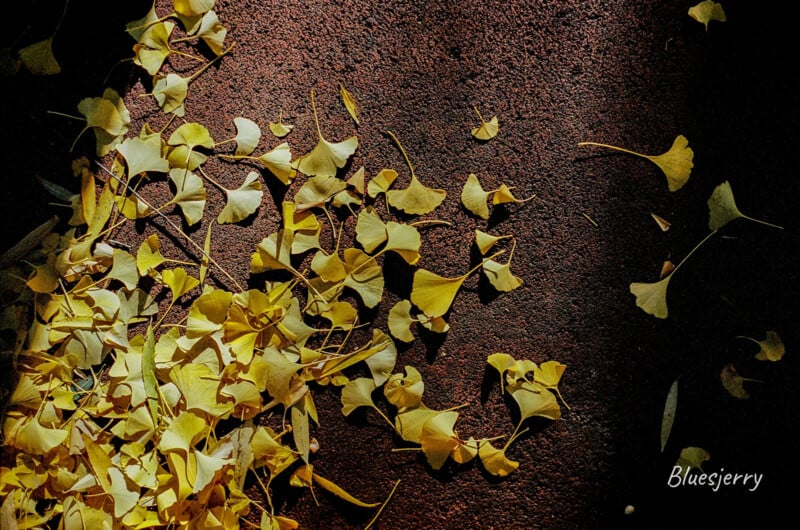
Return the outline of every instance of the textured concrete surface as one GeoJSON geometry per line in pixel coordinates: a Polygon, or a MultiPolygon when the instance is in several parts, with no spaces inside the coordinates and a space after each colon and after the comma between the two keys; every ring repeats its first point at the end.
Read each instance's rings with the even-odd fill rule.
{"type": "MultiPolygon", "coordinates": [[[[514,422],[486,370],[485,357],[498,350],[539,362],[553,358],[568,365],[560,390],[572,408],[559,422],[537,422],[508,452],[521,468],[504,480],[493,479],[474,464],[431,473],[420,454],[390,452],[399,442],[372,416],[341,417],[337,390],[321,392],[316,470],[363,499],[380,500],[400,478],[399,489],[375,526],[384,529],[652,528],[685,522],[699,513],[732,524],[752,515],[766,520],[790,513],[798,462],[789,430],[798,423],[798,315],[797,224],[793,211],[799,189],[793,152],[798,143],[796,81],[766,58],[788,61],[789,20],[766,20],[755,5],[723,1],[729,21],[704,27],[687,16],[687,1],[394,1],[261,2],[218,0],[216,10],[237,44],[234,52],[192,84],[186,118],[206,124],[216,139],[233,136],[232,118],[241,114],[264,125],[283,109],[285,121],[297,125],[288,139],[295,154],[307,152],[316,142],[308,93],[314,88],[324,135],[335,141],[356,133],[361,143],[350,167],[366,166],[368,176],[392,166],[408,179],[401,155],[384,132],[393,130],[404,144],[423,183],[447,189],[448,198],[434,216],[455,222],[451,228],[425,228],[422,266],[444,275],[460,275],[474,259],[470,247],[474,227],[517,236],[513,270],[526,285],[500,297],[473,276],[456,300],[449,318],[452,329],[444,338],[427,335],[402,349],[398,364],[418,366],[426,382],[425,402],[434,409],[466,404],[456,428],[463,437],[510,433],[514,422]],[[743,223],[729,227],[694,256],[669,287],[670,318],[658,321],[636,308],[627,284],[655,280],[664,259],[680,260],[707,232],[706,201],[713,187],[729,179],[743,212],[786,226],[783,233],[743,223]],[[706,470],[765,474],[759,490],[667,487],[667,478],[681,447],[700,446],[712,453],[706,470]],[[695,151],[695,168],[686,188],[670,194],[659,168],[644,160],[575,145],[589,139],[659,155],[680,133],[695,151]],[[499,209],[487,224],[465,213],[458,199],[464,180],[473,171],[489,186],[507,182],[520,197],[538,195],[531,203],[499,209]],[[761,338],[768,328],[779,331],[789,351],[781,363],[758,363],[738,334],[761,338]],[[659,451],[660,422],[667,390],[678,375],[682,382],[675,428],[664,454],[659,451]],[[729,362],[754,379],[749,401],[735,401],[719,385],[719,370],[729,362]],[[476,123],[473,104],[487,117],[497,114],[502,132],[494,142],[478,143],[468,133],[476,123]],[[358,99],[362,124],[356,128],[338,100],[341,83],[358,99]],[[662,234],[649,215],[652,211],[673,222],[672,230],[662,234]]],[[[6,197],[16,206],[2,210],[5,246],[52,213],[33,176],[69,183],[69,145],[81,126],[44,111],[73,112],[79,98],[99,95],[114,60],[130,56],[130,44],[120,24],[145,12],[129,5],[124,13],[102,11],[99,2],[74,2],[55,45],[65,73],[50,80],[21,75],[5,80],[2,110],[6,197]]],[[[272,186],[273,196],[247,225],[214,228],[221,261],[239,278],[246,279],[249,255],[259,240],[277,228],[282,187],[272,186]]],[[[281,511],[310,528],[362,528],[372,516],[323,494],[317,507],[309,494],[277,493],[281,511]]],[[[125,92],[129,110],[157,128],[166,122],[146,93],[150,81],[123,64],[110,71],[109,83],[125,92]]],[[[389,284],[386,307],[409,292],[409,274],[400,265],[389,284]]],[[[212,162],[206,169],[226,185],[238,182],[240,170],[212,162]]],[[[152,228],[132,227],[124,236],[135,246],[152,228]]],[[[28,43],[44,23],[41,17],[21,39],[28,43]]],[[[91,152],[90,137],[79,142],[75,154],[91,152]]],[[[206,216],[211,220],[224,204],[217,197],[206,216]]],[[[192,234],[202,241],[206,224],[192,234]]],[[[372,316],[385,323],[385,309],[372,316]]]]}

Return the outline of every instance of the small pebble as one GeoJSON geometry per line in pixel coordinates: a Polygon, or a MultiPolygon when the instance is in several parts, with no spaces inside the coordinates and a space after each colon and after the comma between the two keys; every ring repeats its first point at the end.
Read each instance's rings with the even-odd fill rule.
{"type": "Polygon", "coordinates": [[[633,505],[627,505],[624,510],[625,515],[630,515],[634,513],[635,509],[633,505]]]}

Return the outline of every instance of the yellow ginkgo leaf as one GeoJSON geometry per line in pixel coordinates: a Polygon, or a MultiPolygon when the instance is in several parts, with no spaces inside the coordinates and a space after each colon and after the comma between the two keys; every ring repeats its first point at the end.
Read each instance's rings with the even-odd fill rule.
{"type": "Polygon", "coordinates": [[[358,140],[357,136],[352,136],[341,142],[335,143],[329,142],[322,136],[315,104],[314,91],[311,91],[311,102],[319,141],[312,151],[300,157],[293,163],[293,167],[308,176],[335,177],[338,170],[344,166],[355,151],[358,145],[358,140]]]}
{"type": "Polygon", "coordinates": [[[213,10],[208,10],[203,16],[200,21],[195,35],[201,39],[211,50],[215,55],[219,56],[223,55],[224,41],[227,35],[227,29],[221,24],[217,15],[213,10]]]}
{"type": "Polygon", "coordinates": [[[485,469],[494,476],[505,477],[518,468],[520,462],[509,460],[505,454],[505,448],[501,449],[497,449],[487,440],[482,440],[478,450],[478,454],[485,469]]]}
{"type": "Polygon", "coordinates": [[[282,182],[287,185],[293,180],[296,175],[296,171],[291,162],[291,152],[288,142],[280,144],[270,151],[259,156],[258,159],[262,164],[266,168],[282,182]]]}
{"type": "Polygon", "coordinates": [[[482,262],[463,275],[455,278],[446,278],[424,269],[419,269],[414,273],[411,296],[411,302],[425,314],[429,317],[437,317],[445,315],[449,310],[458,291],[466,278],[482,266],[482,262]]]}
{"type": "Polygon", "coordinates": [[[226,319],[233,295],[229,292],[219,289],[211,289],[207,288],[194,302],[189,311],[186,329],[186,336],[191,339],[198,338],[215,332],[221,329],[226,319]]]}
{"type": "Polygon", "coordinates": [[[202,218],[206,200],[206,191],[201,178],[185,169],[175,168],[170,171],[169,177],[173,182],[177,191],[170,203],[175,204],[179,206],[188,225],[192,225],[198,223],[202,218]]]}
{"type": "Polygon", "coordinates": [[[190,291],[199,285],[199,280],[188,275],[184,268],[178,266],[177,268],[164,270],[161,275],[164,284],[168,286],[172,293],[173,297],[177,299],[190,291]]]}
{"type": "Polygon", "coordinates": [[[460,444],[452,451],[450,456],[456,463],[465,464],[473,460],[478,454],[479,446],[479,442],[472,437],[470,437],[467,441],[458,443],[460,444]]]}
{"type": "Polygon", "coordinates": [[[113,500],[114,508],[114,518],[119,519],[132,510],[139,500],[140,497],[139,488],[133,483],[129,486],[128,482],[122,472],[116,467],[112,466],[108,470],[110,481],[110,488],[107,492],[113,500]]]}
{"type": "Polygon", "coordinates": [[[155,76],[154,81],[153,95],[163,112],[173,114],[178,117],[183,117],[185,114],[185,108],[184,103],[188,93],[188,80],[174,73],[169,73],[165,76],[159,75],[155,76]]]}
{"type": "Polygon", "coordinates": [[[687,474],[692,468],[702,470],[702,464],[706,461],[710,460],[710,454],[705,450],[699,447],[685,447],[681,452],[677,460],[675,465],[681,468],[681,475],[683,476],[687,474]]]}
{"type": "Polygon", "coordinates": [[[295,125],[285,124],[282,121],[282,109],[279,113],[279,117],[278,122],[269,122],[269,126],[270,130],[276,137],[281,138],[288,135],[291,131],[294,126],[295,125]]]}
{"type": "Polygon", "coordinates": [[[709,227],[712,231],[717,230],[735,219],[746,217],[739,210],[736,204],[730,183],[725,181],[714,189],[708,200],[709,214],[709,227]]]}
{"type": "Polygon", "coordinates": [[[397,357],[397,349],[391,337],[379,329],[374,328],[372,339],[367,350],[369,354],[364,360],[367,365],[374,381],[377,386],[384,384],[391,374],[394,369],[397,357]]]}
{"type": "Polygon", "coordinates": [[[216,0],[172,0],[173,8],[176,14],[180,17],[184,17],[190,19],[200,17],[213,8],[216,0]]]}
{"type": "Polygon", "coordinates": [[[380,193],[386,193],[397,178],[398,174],[394,169],[383,169],[372,179],[371,179],[367,185],[367,192],[370,198],[376,198],[380,193]]]}
{"type": "Polygon", "coordinates": [[[194,454],[196,462],[196,474],[193,482],[192,493],[198,493],[217,480],[224,468],[235,463],[235,459],[230,456],[233,449],[233,444],[229,441],[222,441],[215,446],[208,454],[194,449],[194,454]]]}
{"type": "Polygon", "coordinates": [[[168,172],[170,168],[168,160],[162,157],[162,143],[160,134],[155,133],[141,137],[134,137],[125,139],[116,149],[124,158],[128,167],[128,177],[132,177],[142,173],[152,171],[164,173],[168,172]]]}
{"type": "Polygon", "coordinates": [[[356,229],[356,239],[362,246],[366,252],[371,253],[386,241],[388,236],[386,230],[386,226],[376,211],[372,206],[368,206],[359,212],[357,219],[356,229]]]}
{"type": "Polygon", "coordinates": [[[345,416],[349,416],[354,410],[360,407],[365,407],[376,408],[371,396],[376,387],[373,379],[361,377],[347,383],[342,389],[341,394],[342,412],[345,416]]]}
{"type": "Polygon", "coordinates": [[[153,24],[159,22],[159,17],[155,8],[155,2],[151,7],[144,17],[130,22],[126,24],[126,31],[134,40],[138,42],[145,30],[153,24]]]}
{"type": "Polygon", "coordinates": [[[647,313],[652,315],[657,318],[665,319],[668,315],[668,309],[666,297],[668,285],[672,275],[670,274],[657,282],[651,283],[645,283],[637,282],[631,283],[629,288],[631,293],[636,297],[636,305],[647,313]]]}
{"type": "Polygon", "coordinates": [[[23,66],[31,73],[37,75],[54,75],[61,72],[61,68],[54,55],[52,45],[53,39],[52,35],[50,38],[34,43],[19,50],[18,55],[23,66]]]}
{"type": "Polygon", "coordinates": [[[103,156],[108,153],[120,143],[124,135],[128,130],[128,126],[130,122],[130,115],[122,99],[114,89],[106,88],[101,97],[85,98],[79,102],[78,107],[79,112],[86,117],[87,123],[85,127],[78,136],[90,128],[94,130],[96,138],[96,151],[99,156],[103,156]]]}
{"type": "Polygon", "coordinates": [[[237,117],[233,119],[237,132],[235,138],[236,148],[235,155],[250,155],[255,149],[260,141],[261,133],[260,127],[253,121],[247,118],[241,117],[237,117]]]}
{"type": "Polygon", "coordinates": [[[526,199],[519,199],[515,197],[508,186],[504,184],[501,184],[500,188],[493,192],[492,198],[492,202],[494,205],[511,203],[521,203],[526,202],[535,198],[535,194],[526,199]]]}
{"type": "Polygon", "coordinates": [[[770,227],[783,230],[783,227],[743,214],[738,208],[736,204],[730,183],[725,181],[714,189],[708,201],[709,213],[709,226],[712,231],[719,229],[735,219],[740,218],[770,227]]]}
{"type": "Polygon", "coordinates": [[[352,329],[358,319],[358,312],[349,302],[343,301],[337,301],[330,305],[326,310],[321,313],[321,317],[328,319],[331,323],[331,329],[337,329],[348,330],[352,329]]]}
{"type": "Polygon", "coordinates": [[[745,378],[739,374],[733,364],[729,363],[724,366],[720,373],[720,377],[723,387],[733,396],[739,399],[749,399],[750,395],[743,387],[743,383],[747,381],[756,381],[756,380],[745,378]]]}
{"type": "Polygon", "coordinates": [[[564,400],[559,391],[558,385],[563,374],[567,366],[554,360],[550,360],[543,363],[538,366],[534,365],[534,381],[543,385],[547,388],[555,391],[558,396],[564,404],[569,410],[569,407],[564,400]]]}
{"type": "Polygon", "coordinates": [[[386,193],[388,203],[393,207],[413,215],[424,215],[434,210],[446,198],[446,190],[429,188],[422,184],[416,176],[408,155],[396,136],[390,130],[388,133],[401,151],[411,173],[411,180],[409,185],[406,189],[400,190],[391,190],[386,193]]]}
{"type": "Polygon", "coordinates": [[[487,123],[476,107],[473,107],[481,122],[480,126],[472,129],[471,132],[472,136],[480,140],[489,140],[493,138],[498,134],[499,128],[498,120],[497,116],[493,116],[487,123]]]}
{"type": "Polygon", "coordinates": [[[37,410],[42,402],[42,394],[37,386],[28,374],[23,374],[20,378],[8,403],[9,406],[20,406],[37,410]]]}
{"type": "Polygon", "coordinates": [[[340,282],[344,280],[347,274],[344,263],[341,260],[337,252],[334,252],[329,255],[320,250],[315,254],[310,266],[312,270],[322,278],[325,282],[340,282]]]}
{"type": "Polygon", "coordinates": [[[185,123],[178,127],[170,136],[167,141],[168,145],[174,146],[185,145],[191,148],[200,147],[204,147],[210,149],[214,147],[215,143],[208,129],[203,125],[193,122],[185,123]]]}
{"type": "Polygon", "coordinates": [[[169,38],[175,26],[174,22],[166,21],[152,23],[142,32],[133,48],[134,54],[133,62],[144,69],[152,76],[156,75],[162,67],[164,61],[172,52],[169,45],[169,38]]]}
{"type": "Polygon", "coordinates": [[[190,451],[194,446],[202,437],[203,433],[207,432],[208,426],[203,418],[191,412],[185,412],[169,420],[169,424],[162,434],[158,446],[159,451],[166,453],[174,451],[181,451],[188,455],[190,451]]]}
{"type": "Polygon", "coordinates": [[[366,307],[374,307],[380,302],[383,293],[384,281],[383,271],[374,258],[358,249],[348,247],[344,252],[344,261],[347,272],[347,276],[343,282],[344,286],[351,288],[359,294],[366,307]]]}
{"type": "Polygon", "coordinates": [[[420,260],[420,255],[419,251],[421,243],[420,235],[417,229],[413,226],[406,224],[397,223],[393,221],[389,221],[386,225],[387,240],[385,250],[394,252],[398,254],[410,265],[416,264],[420,260]]]}
{"type": "Polygon", "coordinates": [[[760,347],[759,351],[754,357],[759,360],[778,361],[782,359],[785,353],[785,346],[777,332],[771,330],[766,332],[766,338],[762,341],[757,341],[760,347]]]}
{"type": "Polygon", "coordinates": [[[350,115],[356,124],[359,125],[358,112],[358,106],[354,98],[350,92],[346,90],[343,86],[340,86],[340,94],[344,105],[350,115]]]}
{"type": "Polygon", "coordinates": [[[507,389],[519,406],[521,418],[522,420],[536,416],[544,417],[555,421],[561,417],[561,410],[554,394],[538,383],[520,382],[513,385],[509,385],[507,389]]]}
{"type": "Polygon", "coordinates": [[[27,280],[26,284],[34,293],[50,293],[59,287],[59,281],[60,277],[55,267],[56,261],[56,255],[51,253],[48,256],[46,263],[34,267],[34,270],[30,278],[27,280]]]}
{"type": "Polygon", "coordinates": [[[218,223],[235,223],[245,219],[254,213],[260,205],[263,196],[263,192],[259,174],[252,170],[247,176],[243,184],[238,188],[234,190],[225,190],[227,201],[225,206],[217,218],[218,223]]]}
{"type": "Polygon", "coordinates": [[[458,417],[458,413],[454,411],[444,411],[436,414],[425,422],[422,427],[420,444],[430,466],[435,470],[441,469],[443,465],[454,449],[459,445],[458,438],[453,428],[458,417]]]}
{"type": "Polygon", "coordinates": [[[390,309],[388,316],[388,326],[391,334],[398,339],[404,342],[413,342],[414,336],[411,331],[411,324],[416,321],[412,317],[410,312],[411,308],[411,302],[407,300],[401,300],[390,309]]]}
{"type": "Polygon", "coordinates": [[[123,283],[126,289],[131,290],[135,288],[139,278],[136,259],[129,253],[120,249],[114,249],[113,254],[113,264],[111,269],[107,275],[108,278],[116,279],[123,283]]]}
{"type": "Polygon", "coordinates": [[[430,317],[424,314],[420,314],[418,317],[419,324],[429,330],[436,333],[445,333],[449,331],[450,327],[448,323],[440,316],[430,317]]]}
{"type": "Polygon", "coordinates": [[[688,13],[689,16],[700,23],[704,24],[706,31],[708,30],[708,25],[712,20],[722,22],[726,22],[726,16],[724,11],[722,5],[711,0],[703,0],[703,1],[689,8],[688,13]]]}
{"type": "Polygon", "coordinates": [[[463,205],[473,214],[483,219],[489,219],[488,197],[492,193],[484,190],[475,174],[470,174],[462,190],[461,199],[463,205]]]}
{"type": "Polygon", "coordinates": [[[7,439],[4,443],[30,454],[39,455],[43,455],[48,453],[65,442],[69,434],[67,430],[62,429],[50,428],[43,426],[36,417],[25,417],[20,420],[21,425],[16,428],[12,439],[7,439]]]}
{"type": "Polygon", "coordinates": [[[390,205],[409,214],[416,215],[423,215],[429,213],[439,206],[446,196],[446,192],[441,189],[429,188],[425,186],[412,174],[410,185],[406,189],[400,190],[391,190],[387,192],[387,198],[390,205]]]}
{"type": "Polygon", "coordinates": [[[157,234],[152,234],[145,239],[140,246],[137,252],[136,261],[138,273],[142,276],[149,275],[155,272],[155,268],[168,260],[160,253],[160,243],[157,234]]]}
{"type": "Polygon", "coordinates": [[[499,240],[514,237],[511,235],[495,236],[477,229],[475,231],[475,242],[482,256],[485,255],[499,240]]]}
{"type": "Polygon", "coordinates": [[[490,259],[483,262],[482,269],[488,280],[496,290],[503,292],[508,292],[522,286],[524,282],[522,279],[512,274],[510,270],[510,261],[502,264],[490,259]]]}
{"type": "Polygon", "coordinates": [[[424,382],[418,370],[412,366],[405,366],[405,376],[399,373],[390,375],[384,386],[384,394],[387,400],[393,405],[399,409],[406,409],[420,405],[422,395],[424,391],[424,382]]]}
{"type": "Polygon", "coordinates": [[[314,176],[305,181],[296,194],[294,200],[298,211],[316,207],[324,207],[328,201],[332,200],[334,196],[346,188],[346,183],[342,180],[338,178],[329,176],[314,176]]]}
{"type": "Polygon", "coordinates": [[[669,190],[673,192],[676,191],[685,185],[689,178],[693,167],[693,150],[688,147],[688,140],[682,135],[678,135],[674,141],[672,147],[666,152],[660,155],[645,155],[634,151],[611,145],[592,142],[582,142],[577,145],[581,146],[588,145],[602,147],[622,152],[647,159],[658,165],[666,177],[669,190]]]}
{"type": "Polygon", "coordinates": [[[256,248],[256,252],[251,255],[250,271],[255,274],[277,269],[292,270],[291,261],[291,254],[293,234],[289,231],[285,230],[281,230],[276,233],[271,234],[260,242],[256,248]]]}
{"type": "Polygon", "coordinates": [[[408,408],[398,412],[395,418],[395,429],[397,433],[403,440],[417,444],[421,443],[422,431],[423,425],[430,419],[441,412],[427,408],[420,402],[417,406],[408,408]]]}

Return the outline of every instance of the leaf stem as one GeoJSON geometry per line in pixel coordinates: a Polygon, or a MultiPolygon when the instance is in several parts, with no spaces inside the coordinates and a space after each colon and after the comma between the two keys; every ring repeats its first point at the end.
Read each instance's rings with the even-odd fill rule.
{"type": "Polygon", "coordinates": [[[452,226],[452,223],[447,221],[435,219],[432,219],[428,220],[420,220],[413,222],[409,223],[409,225],[413,226],[417,226],[425,224],[443,224],[448,226],[452,226]]]}
{"type": "Polygon", "coordinates": [[[672,271],[670,274],[670,276],[674,275],[675,273],[700,247],[714,235],[717,233],[717,230],[714,230],[706,236],[685,256],[672,271]]]}
{"type": "Polygon", "coordinates": [[[375,515],[369,522],[365,527],[364,530],[369,530],[376,521],[381,514],[384,509],[391,499],[401,481],[399,478],[395,483],[390,493],[386,499],[379,508],[375,515]]]}
{"type": "Polygon", "coordinates": [[[481,122],[484,126],[487,123],[479,111],[477,107],[477,106],[474,105],[473,107],[481,122]]]}
{"type": "Polygon", "coordinates": [[[750,341],[760,346],[761,346],[761,343],[755,339],[747,336],[737,336],[734,338],[738,339],[742,339],[750,341]]]}
{"type": "Polygon", "coordinates": [[[324,138],[321,133],[320,125],[319,124],[315,101],[315,92],[313,89],[310,91],[310,95],[312,107],[312,111],[317,132],[320,139],[324,138]]]}
{"type": "Polygon", "coordinates": [[[225,50],[218,56],[214,58],[208,62],[196,72],[186,79],[187,84],[191,82],[213,64],[219,60],[227,54],[232,50],[236,43],[234,42],[225,50]]]}
{"type": "Polygon", "coordinates": [[[750,217],[746,215],[743,215],[742,217],[753,222],[761,224],[770,227],[781,230],[785,230],[783,226],[776,225],[762,220],[750,217]]]}
{"type": "Polygon", "coordinates": [[[621,152],[644,158],[651,158],[647,155],[623,148],[607,144],[592,142],[580,142],[576,145],[581,146],[591,146],[602,147],[621,152]]]}
{"type": "Polygon", "coordinates": [[[408,156],[404,148],[395,134],[391,131],[387,131],[387,133],[393,140],[401,152],[410,170],[411,176],[415,177],[414,169],[408,156]]]}
{"type": "Polygon", "coordinates": [[[49,110],[45,113],[55,115],[72,119],[82,121],[86,121],[86,118],[68,114],[56,111],[49,110]]]}

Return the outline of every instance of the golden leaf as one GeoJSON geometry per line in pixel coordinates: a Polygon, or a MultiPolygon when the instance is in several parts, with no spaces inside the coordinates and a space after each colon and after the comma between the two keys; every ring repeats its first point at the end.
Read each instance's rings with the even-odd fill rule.
{"type": "Polygon", "coordinates": [[[420,439],[420,444],[430,466],[435,470],[441,469],[443,465],[454,449],[459,445],[458,438],[453,428],[458,417],[458,413],[454,411],[446,411],[437,413],[424,422],[422,427],[420,439]]]}
{"type": "Polygon", "coordinates": [[[384,385],[384,394],[389,403],[401,410],[419,406],[421,403],[421,398],[424,391],[424,383],[418,370],[412,366],[408,365],[405,368],[405,376],[399,373],[391,375],[384,385]]]}
{"type": "Polygon", "coordinates": [[[388,316],[388,326],[392,335],[403,342],[411,342],[415,339],[410,329],[412,324],[415,320],[411,316],[411,302],[407,300],[401,300],[390,309],[388,316]]]}
{"type": "Polygon", "coordinates": [[[693,153],[692,149],[688,147],[688,141],[683,135],[679,135],[675,139],[671,148],[666,152],[660,155],[646,155],[616,146],[592,142],[580,142],[578,146],[584,146],[588,145],[602,147],[622,152],[647,159],[658,165],[667,179],[669,191],[676,191],[685,185],[689,178],[693,167],[693,153]]]}
{"type": "Polygon", "coordinates": [[[360,377],[347,383],[342,389],[341,393],[342,413],[346,416],[350,415],[355,409],[364,406],[374,408],[375,406],[371,396],[376,387],[373,379],[360,377]]]}
{"type": "Polygon", "coordinates": [[[227,200],[226,204],[216,220],[221,224],[228,223],[236,223],[245,219],[256,212],[261,203],[263,195],[262,186],[259,174],[254,171],[251,171],[241,186],[234,190],[225,189],[227,200]]]}
{"type": "Polygon", "coordinates": [[[340,94],[344,105],[350,115],[356,124],[359,125],[358,114],[358,107],[354,97],[342,86],[340,86],[340,94]]]}
{"type": "Polygon", "coordinates": [[[631,283],[629,288],[631,293],[636,297],[636,305],[649,314],[662,319],[667,318],[668,314],[668,310],[666,297],[667,293],[667,288],[672,277],[671,274],[657,282],[651,283],[643,283],[637,282],[631,283]]]}
{"type": "Polygon", "coordinates": [[[279,113],[279,117],[278,122],[269,122],[269,127],[271,132],[278,138],[282,138],[290,133],[294,125],[284,124],[282,121],[282,109],[279,113]]]}
{"type": "Polygon", "coordinates": [[[358,145],[358,140],[357,136],[352,136],[341,142],[337,143],[328,142],[321,134],[314,98],[314,90],[311,94],[312,107],[318,136],[318,143],[312,151],[302,156],[293,163],[293,167],[308,176],[335,177],[338,170],[344,166],[355,151],[358,145]]]}
{"type": "Polygon", "coordinates": [[[710,454],[704,449],[697,447],[685,447],[681,452],[677,460],[675,465],[681,468],[681,472],[682,476],[689,472],[693,468],[698,469],[702,471],[702,464],[706,461],[710,460],[710,454]]]}
{"type": "Polygon", "coordinates": [[[489,140],[493,138],[498,134],[499,128],[497,115],[492,117],[489,122],[486,122],[481,114],[475,106],[474,109],[481,122],[480,126],[472,129],[471,132],[472,136],[480,140],[489,140]]]}
{"type": "Polygon", "coordinates": [[[486,192],[482,187],[476,175],[470,174],[462,190],[461,199],[463,205],[473,214],[483,219],[489,219],[489,210],[487,202],[489,195],[493,192],[486,192]]]}
{"type": "Polygon", "coordinates": [[[518,468],[519,462],[510,460],[505,454],[505,448],[501,449],[497,449],[488,440],[482,440],[479,445],[478,454],[484,467],[490,474],[501,477],[505,477],[518,468]]]}
{"type": "Polygon", "coordinates": [[[261,133],[260,127],[253,121],[247,118],[241,117],[237,117],[233,119],[237,132],[235,137],[236,147],[235,155],[250,155],[255,149],[260,141],[261,133]]]}
{"type": "Polygon", "coordinates": [[[711,0],[703,0],[703,1],[689,8],[688,15],[695,20],[705,25],[706,32],[708,29],[708,25],[711,20],[722,22],[726,22],[726,16],[724,11],[722,5],[711,0]]]}
{"type": "Polygon", "coordinates": [[[720,373],[720,377],[723,387],[733,396],[739,399],[747,399],[750,397],[748,392],[743,388],[743,383],[747,381],[758,382],[757,380],[745,378],[739,374],[733,364],[729,363],[724,366],[720,373]]]}

